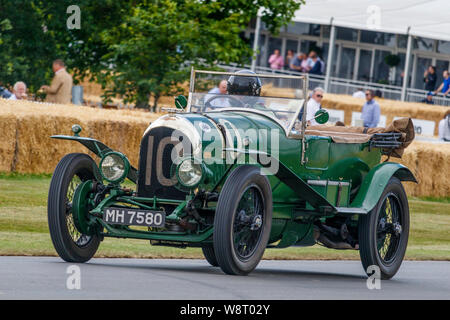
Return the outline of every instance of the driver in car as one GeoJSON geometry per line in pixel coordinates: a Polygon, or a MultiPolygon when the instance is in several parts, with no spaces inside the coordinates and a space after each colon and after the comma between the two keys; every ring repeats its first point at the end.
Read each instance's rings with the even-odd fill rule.
{"type": "Polygon", "coordinates": [[[262,86],[261,81],[257,76],[237,76],[240,74],[245,74],[256,75],[255,73],[249,70],[242,70],[235,73],[236,75],[230,76],[228,80],[222,80],[218,87],[210,91],[206,96],[204,105],[206,111],[212,110],[223,107],[248,108],[264,108],[264,101],[260,98],[259,98],[262,86]],[[218,92],[225,81],[226,86],[226,90],[228,93],[228,97],[224,97],[222,92],[218,92]]]}
{"type": "Polygon", "coordinates": [[[262,86],[261,81],[257,76],[253,77],[245,76],[237,76],[240,74],[247,74],[251,75],[256,73],[249,70],[241,70],[236,72],[236,76],[234,75],[230,76],[227,83],[228,91],[229,95],[239,95],[239,98],[242,103],[244,107],[264,107],[263,101],[259,98],[261,91],[262,86]]]}
{"type": "Polygon", "coordinates": [[[223,96],[227,94],[227,80],[221,80],[218,85],[218,86],[210,90],[208,93],[205,97],[205,101],[210,101],[210,105],[214,107],[229,107],[231,106],[227,98],[223,96]]]}

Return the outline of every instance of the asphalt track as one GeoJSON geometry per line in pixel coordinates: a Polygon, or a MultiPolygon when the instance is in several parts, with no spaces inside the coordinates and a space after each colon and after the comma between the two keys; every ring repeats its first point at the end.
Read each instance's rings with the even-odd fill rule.
{"type": "Polygon", "coordinates": [[[367,286],[367,279],[359,261],[262,261],[254,272],[245,277],[224,275],[219,268],[212,267],[203,260],[172,259],[93,259],[85,264],[78,264],[80,273],[80,289],[67,289],[67,280],[72,274],[67,273],[69,267],[74,265],[55,257],[0,257],[0,299],[166,299],[229,299],[233,300],[264,299],[276,300],[281,299],[444,299],[450,299],[450,262],[417,261],[405,261],[396,276],[388,281],[381,281],[381,288],[369,290],[367,286]]]}

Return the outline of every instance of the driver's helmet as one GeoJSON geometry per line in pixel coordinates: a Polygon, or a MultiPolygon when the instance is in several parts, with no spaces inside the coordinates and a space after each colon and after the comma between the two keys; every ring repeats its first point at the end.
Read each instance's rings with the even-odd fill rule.
{"type": "Polygon", "coordinates": [[[256,75],[253,71],[249,70],[241,70],[237,72],[236,71],[235,75],[230,76],[227,82],[227,86],[228,94],[242,95],[253,96],[260,96],[261,89],[262,85],[259,77],[237,76],[239,74],[254,74],[256,75]]]}

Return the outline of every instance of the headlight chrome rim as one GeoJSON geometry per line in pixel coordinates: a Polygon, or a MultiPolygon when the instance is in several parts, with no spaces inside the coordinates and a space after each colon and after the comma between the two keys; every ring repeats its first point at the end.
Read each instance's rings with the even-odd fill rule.
{"type": "MultiPolygon", "coordinates": [[[[102,177],[102,178],[111,183],[119,183],[124,180],[127,176],[130,168],[130,164],[129,161],[124,154],[121,153],[116,151],[111,151],[113,152],[109,152],[103,156],[99,164],[100,173],[102,177]],[[117,161],[119,158],[122,163],[120,164],[119,162],[119,164],[122,168],[120,169],[122,172],[116,176],[108,176],[108,174],[105,174],[103,166],[104,166],[106,160],[107,161],[117,161]],[[112,160],[110,159],[113,158],[112,160]]],[[[110,167],[113,164],[107,163],[110,167]]]]}
{"type": "Polygon", "coordinates": [[[190,188],[194,188],[198,186],[203,180],[204,176],[204,170],[203,166],[201,162],[197,162],[194,158],[187,158],[182,160],[176,167],[176,176],[178,181],[183,187],[190,188]],[[192,177],[190,181],[186,181],[186,179],[181,177],[187,173],[189,169],[189,165],[193,168],[189,171],[191,172],[195,170],[194,174],[196,175],[194,178],[191,174],[191,178],[192,177]]]}

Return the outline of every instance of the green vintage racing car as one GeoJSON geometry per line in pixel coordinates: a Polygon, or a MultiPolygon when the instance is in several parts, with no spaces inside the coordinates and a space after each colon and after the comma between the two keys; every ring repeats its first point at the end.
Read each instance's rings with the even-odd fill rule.
{"type": "Polygon", "coordinates": [[[308,127],[306,101],[308,80],[306,76],[257,75],[250,72],[229,73],[196,70],[192,69],[188,99],[182,96],[176,97],[175,108],[149,125],[141,140],[138,168],[134,168],[125,155],[110,148],[98,140],[80,136],[81,127],[73,125],[74,136],[57,135],[51,138],[78,141],[100,158],[98,163],[87,154],[71,153],[62,158],[53,173],[48,196],[48,223],[53,244],[60,257],[68,262],[85,262],[93,257],[104,237],[147,239],[153,245],[188,247],[201,247],[206,260],[231,275],[246,275],[256,268],[266,248],[285,248],[291,246],[311,246],[318,243],[329,248],[359,250],[363,267],[378,266],[383,279],[390,279],[399,269],[407,247],[409,228],[408,200],[401,181],[417,181],[409,169],[395,162],[380,162],[383,154],[389,155],[405,146],[405,133],[396,131],[369,133],[363,128],[340,128],[327,125],[328,113],[322,109],[317,112],[315,119],[320,125],[308,127]],[[210,89],[217,79],[227,79],[228,93],[221,93],[210,89]],[[294,97],[276,96],[264,92],[264,88],[273,88],[276,93],[290,86],[294,97]],[[131,181],[136,187],[123,184],[125,180],[131,181]]]}

